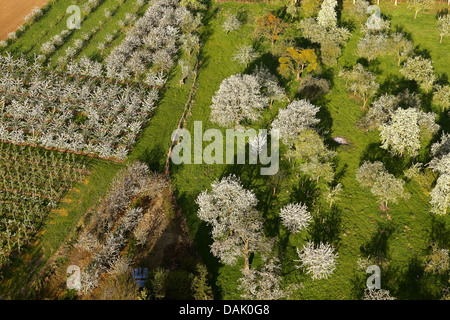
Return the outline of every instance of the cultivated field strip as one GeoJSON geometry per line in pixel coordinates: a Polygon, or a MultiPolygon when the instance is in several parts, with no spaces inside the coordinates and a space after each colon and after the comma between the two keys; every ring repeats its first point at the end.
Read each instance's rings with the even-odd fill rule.
{"type": "Polygon", "coordinates": [[[83,158],[74,154],[60,153],[36,149],[29,146],[18,146],[10,144],[0,144],[0,267],[6,262],[11,253],[16,250],[20,251],[22,247],[28,243],[39,230],[42,223],[50,211],[55,207],[66,191],[72,188],[74,184],[82,182],[89,173],[88,166],[83,158]]]}

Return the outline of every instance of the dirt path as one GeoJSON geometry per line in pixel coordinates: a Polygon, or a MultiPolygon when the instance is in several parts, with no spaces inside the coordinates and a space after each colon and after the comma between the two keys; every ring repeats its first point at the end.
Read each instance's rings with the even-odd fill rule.
{"type": "Polygon", "coordinates": [[[19,0],[21,1],[13,0],[0,0],[0,41],[6,39],[8,34],[9,33],[14,31],[24,23],[24,18],[30,13],[32,8],[36,6],[41,7],[50,0],[19,0]]]}

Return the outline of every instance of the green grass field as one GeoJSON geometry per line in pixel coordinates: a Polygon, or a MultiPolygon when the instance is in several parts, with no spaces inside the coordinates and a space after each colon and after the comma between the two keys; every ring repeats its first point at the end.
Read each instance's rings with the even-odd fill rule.
{"type": "MultiPolygon", "coordinates": [[[[259,175],[259,167],[246,165],[171,165],[171,178],[179,206],[186,216],[194,243],[211,275],[216,299],[240,299],[236,281],[241,277],[242,262],[235,266],[223,266],[208,252],[211,241],[208,227],[198,219],[195,199],[201,191],[210,187],[212,181],[232,173],[239,175],[246,188],[253,190],[259,200],[258,207],[266,218],[265,229],[267,235],[279,239],[275,251],[283,262],[283,276],[285,284],[294,283],[303,284],[294,299],[360,299],[368,276],[357,268],[357,259],[366,255],[384,255],[388,263],[382,268],[381,285],[399,299],[440,299],[443,280],[424,273],[422,261],[428,245],[434,241],[446,247],[450,244],[449,217],[434,217],[429,212],[428,195],[416,182],[408,182],[406,186],[411,198],[390,207],[389,216],[379,210],[376,198],[366,189],[361,188],[355,178],[355,174],[363,160],[382,160],[390,172],[400,177],[412,160],[392,158],[381,148],[377,130],[365,133],[356,127],[362,116],[361,103],[350,99],[342,80],[337,77],[339,67],[355,64],[358,59],[354,52],[361,34],[357,24],[339,60],[339,66],[328,71],[334,74],[331,92],[320,102],[322,126],[333,136],[343,136],[351,142],[348,146],[335,147],[338,153],[336,170],[339,182],[344,185],[344,192],[335,208],[330,209],[320,196],[326,188],[324,184],[317,185],[305,177],[298,178],[290,169],[286,160],[281,161],[281,169],[288,172],[273,197],[270,177],[259,175]],[[339,256],[337,269],[329,279],[313,281],[300,270],[295,269],[296,247],[300,247],[310,238],[331,242],[336,245],[339,256]],[[280,224],[278,214],[280,207],[298,200],[309,205],[317,218],[323,221],[296,235],[289,235],[280,224]]],[[[250,72],[257,63],[264,63],[275,75],[277,63],[268,52],[270,44],[260,42],[258,48],[262,56],[247,69],[231,59],[239,44],[254,44],[253,21],[267,12],[281,12],[281,6],[276,4],[248,4],[228,2],[211,4],[205,15],[202,36],[203,45],[193,105],[185,127],[192,132],[194,121],[203,121],[203,130],[217,127],[209,121],[211,99],[224,78],[237,73],[250,72]],[[220,28],[228,12],[240,13],[246,22],[241,28],[226,35],[220,28]]],[[[87,183],[78,185],[65,197],[70,200],[59,205],[66,215],[55,213],[44,227],[38,243],[14,262],[11,268],[4,272],[0,287],[0,296],[27,297],[31,294],[23,289],[64,241],[75,231],[77,223],[89,208],[94,207],[105,193],[114,174],[124,165],[92,159],[92,172],[87,183]]],[[[192,85],[191,77],[183,87],[178,84],[180,70],[176,67],[171,74],[155,114],[141,133],[141,137],[130,154],[128,161],[141,160],[147,162],[153,170],[163,170],[172,132],[177,126],[192,85]]],[[[401,2],[397,8],[390,2],[381,2],[381,11],[391,22],[391,30],[398,28],[410,34],[418,52],[431,56],[437,75],[449,74],[450,39],[445,37],[441,45],[435,24],[435,12],[419,13],[417,20],[413,20],[414,13],[401,2]]],[[[26,54],[29,58],[39,53],[41,44],[65,28],[65,19],[59,19],[68,5],[77,1],[60,0],[55,2],[47,13],[12,44],[2,51],[26,54]]],[[[107,33],[119,28],[117,22],[134,7],[135,0],[126,0],[116,13],[107,21],[77,56],[85,55],[101,60],[97,47],[107,33]]],[[[386,92],[396,91],[395,82],[401,78],[394,57],[386,56],[371,62],[369,68],[377,74],[377,80],[386,92]]],[[[114,5],[115,0],[106,0],[82,22],[84,26],[94,26],[104,17],[103,10],[114,5]]],[[[281,107],[287,103],[275,103],[273,110],[266,110],[260,122],[251,124],[256,128],[267,128],[281,107]]],[[[83,32],[82,28],[69,36],[69,40],[51,56],[56,59],[83,32]]],[[[438,119],[440,125],[448,132],[450,128],[448,116],[440,115],[438,119]]],[[[294,83],[286,83],[290,98],[299,98],[294,83]]],[[[342,20],[353,19],[348,9],[352,2],[345,2],[342,20]]],[[[430,141],[424,141],[424,150],[418,158],[425,161],[430,141]]],[[[254,256],[253,267],[258,266],[261,258],[254,256]]],[[[112,45],[120,43],[120,35],[112,45]]],[[[429,104],[423,107],[433,109],[429,104]]]]}

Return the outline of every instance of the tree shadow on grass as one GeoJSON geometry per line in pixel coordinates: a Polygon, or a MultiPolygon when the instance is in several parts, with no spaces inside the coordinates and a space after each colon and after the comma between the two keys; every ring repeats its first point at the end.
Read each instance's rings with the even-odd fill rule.
{"type": "Polygon", "coordinates": [[[379,92],[383,94],[385,93],[389,94],[396,95],[403,91],[407,89],[411,92],[418,92],[418,87],[416,82],[411,80],[407,80],[399,75],[389,74],[385,80],[380,84],[379,92]]]}
{"type": "Polygon", "coordinates": [[[387,222],[378,222],[378,227],[376,232],[372,234],[372,236],[369,241],[359,247],[362,254],[366,257],[370,257],[375,263],[381,267],[389,258],[389,239],[395,231],[395,226],[387,222]]]}
{"type": "MultiPolygon", "coordinates": [[[[212,24],[218,13],[220,7],[215,7],[217,8],[207,10],[202,20],[202,25],[203,27],[200,33],[200,39],[202,44],[207,42],[214,32],[212,26],[212,24]]],[[[200,65],[199,69],[206,68],[208,65],[210,59],[209,55],[205,54],[201,46],[198,56],[198,60],[200,61],[200,65]]],[[[212,7],[213,1],[207,1],[208,8],[212,7]]]]}
{"type": "Polygon", "coordinates": [[[153,146],[153,147],[145,149],[145,150],[139,157],[139,161],[141,161],[147,164],[148,165],[150,170],[154,172],[163,172],[164,170],[164,161],[166,154],[167,150],[164,149],[161,144],[157,144],[153,146]]]}
{"type": "Polygon", "coordinates": [[[316,181],[312,180],[306,175],[302,175],[298,180],[298,184],[294,186],[290,195],[290,202],[295,203],[300,202],[304,204],[309,208],[313,208],[316,201],[320,194],[320,191],[317,185],[316,181]]]}
{"type": "Polygon", "coordinates": [[[440,298],[441,294],[441,286],[439,277],[424,271],[424,266],[423,259],[422,259],[416,255],[407,262],[406,266],[390,266],[382,271],[381,280],[382,278],[382,286],[390,290],[392,296],[399,300],[427,300],[431,299],[435,300],[440,298]]]}
{"type": "Polygon", "coordinates": [[[197,213],[198,208],[195,202],[196,195],[194,195],[184,192],[180,194],[177,194],[177,202],[180,207],[183,208],[183,212],[187,219],[191,232],[191,236],[193,240],[193,245],[196,250],[207,267],[210,275],[210,282],[214,293],[215,299],[221,299],[222,295],[221,289],[216,284],[218,277],[221,264],[218,259],[211,254],[210,250],[210,246],[213,242],[211,236],[211,227],[204,222],[199,220],[197,213]]]}
{"type": "Polygon", "coordinates": [[[357,26],[356,25],[355,21],[350,19],[343,19],[345,20],[341,20],[339,24],[340,27],[343,27],[347,29],[352,33],[355,31],[357,26]]]}
{"type": "Polygon", "coordinates": [[[430,236],[431,242],[436,244],[441,248],[449,248],[450,246],[450,226],[448,226],[446,222],[444,217],[432,215],[431,218],[431,225],[430,236]]]}
{"type": "Polygon", "coordinates": [[[339,245],[340,241],[341,226],[342,222],[341,215],[342,211],[338,207],[333,205],[330,209],[319,208],[315,214],[313,214],[313,223],[308,230],[309,234],[308,236],[308,240],[312,241],[316,244],[321,243],[328,243],[336,247],[339,245]]]}
{"type": "Polygon", "coordinates": [[[444,112],[446,113],[441,113],[437,122],[441,127],[441,129],[442,131],[447,133],[450,132],[450,113],[448,112],[444,112]]]}
{"type": "Polygon", "coordinates": [[[403,171],[411,165],[413,159],[405,155],[402,157],[396,156],[392,156],[388,151],[381,148],[379,143],[370,143],[360,157],[360,167],[364,161],[368,161],[372,162],[379,161],[383,163],[388,172],[393,174],[398,177],[403,175],[403,171]]]}
{"type": "Polygon", "coordinates": [[[421,56],[426,59],[432,60],[431,55],[431,53],[429,49],[423,48],[419,45],[417,45],[414,49],[414,56],[421,56]]]}

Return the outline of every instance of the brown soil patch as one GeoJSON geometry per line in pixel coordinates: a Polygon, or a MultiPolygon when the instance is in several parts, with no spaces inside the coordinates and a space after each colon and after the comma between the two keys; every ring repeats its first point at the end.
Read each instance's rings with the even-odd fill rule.
{"type": "Polygon", "coordinates": [[[15,0],[1,0],[0,21],[0,40],[6,40],[8,33],[16,31],[18,27],[25,23],[24,18],[30,13],[32,8],[36,6],[41,7],[50,0],[23,0],[19,1],[15,0]]]}

